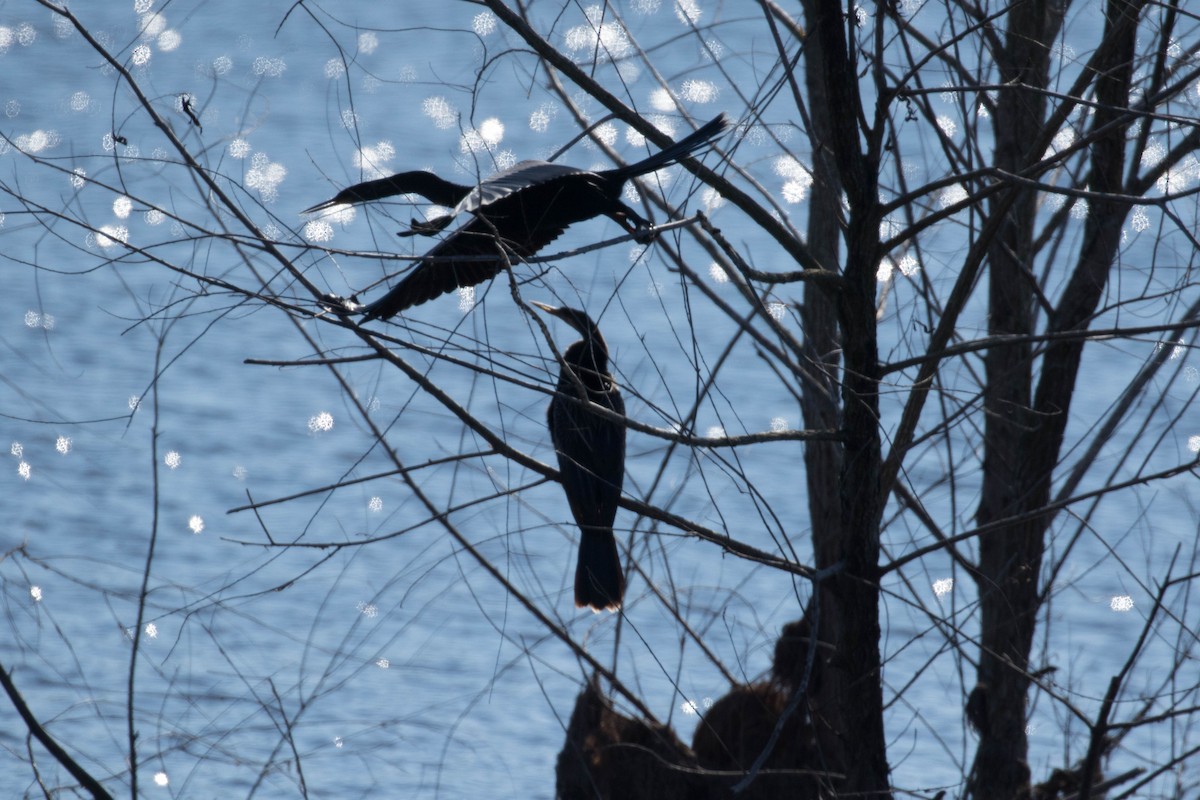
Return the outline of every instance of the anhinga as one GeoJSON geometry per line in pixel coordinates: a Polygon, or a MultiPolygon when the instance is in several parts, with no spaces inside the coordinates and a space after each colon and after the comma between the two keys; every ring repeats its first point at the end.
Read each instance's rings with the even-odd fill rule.
{"type": "Polygon", "coordinates": [[[621,415],[625,413],[623,399],[608,369],[607,346],[597,326],[584,311],[533,302],[537,308],[566,322],[584,337],[571,344],[562,355],[564,364],[546,417],[557,457],[564,491],[581,535],[575,579],[575,605],[599,610],[620,608],[625,584],[613,528],[624,476],[625,428],[622,423],[604,417],[582,406],[576,377],[585,389],[588,401],[621,415]]]}
{"type": "Polygon", "coordinates": [[[414,225],[415,232],[430,233],[442,230],[459,214],[470,213],[472,218],[427,253],[397,286],[361,310],[368,319],[386,319],[404,310],[459,288],[474,286],[497,275],[503,267],[530,257],[560,235],[569,225],[606,214],[632,234],[648,229],[651,224],[619,199],[626,181],[668,166],[699,149],[726,130],[732,122],[723,113],[678,142],[634,164],[596,172],[543,161],[523,161],[482,181],[478,186],[470,188],[444,180],[427,172],[407,172],[353,186],[307,211],[318,211],[343,202],[368,201],[403,193],[420,194],[433,202],[454,207],[451,214],[414,225]]]}

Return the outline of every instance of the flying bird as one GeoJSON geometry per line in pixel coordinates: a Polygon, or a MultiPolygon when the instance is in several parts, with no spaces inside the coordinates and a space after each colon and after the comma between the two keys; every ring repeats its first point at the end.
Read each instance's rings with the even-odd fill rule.
{"type": "Polygon", "coordinates": [[[575,579],[575,605],[600,610],[621,608],[625,584],[613,528],[624,476],[625,426],[582,406],[576,380],[584,386],[588,401],[624,416],[625,408],[621,394],[608,369],[608,349],[598,327],[584,311],[534,302],[535,307],[571,325],[584,338],[571,344],[562,355],[564,364],[546,418],[560,469],[562,484],[573,516],[581,532],[575,579]]]}
{"type": "Polygon", "coordinates": [[[636,163],[598,172],[542,161],[523,161],[470,187],[452,183],[427,172],[407,172],[349,187],[330,200],[307,209],[316,212],[343,202],[366,202],[404,193],[417,193],[441,205],[454,206],[450,214],[424,222],[414,222],[412,232],[429,234],[442,230],[459,214],[471,214],[470,219],[429,251],[410,273],[385,295],[361,309],[367,319],[387,319],[404,310],[460,288],[473,286],[494,277],[506,266],[529,258],[560,235],[569,225],[601,215],[609,216],[630,233],[640,234],[652,225],[619,199],[626,181],[670,165],[707,145],[732,124],[723,113],[678,142],[636,163]]]}

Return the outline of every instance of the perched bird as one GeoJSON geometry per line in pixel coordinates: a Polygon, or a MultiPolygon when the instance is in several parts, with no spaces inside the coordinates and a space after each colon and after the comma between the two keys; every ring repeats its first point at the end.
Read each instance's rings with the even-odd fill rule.
{"type": "Polygon", "coordinates": [[[441,205],[454,206],[451,214],[422,223],[414,223],[414,232],[431,233],[444,229],[459,214],[472,214],[470,219],[427,253],[398,285],[362,310],[367,319],[387,319],[404,310],[459,288],[473,286],[494,277],[507,265],[529,258],[560,235],[569,225],[606,214],[631,233],[640,233],[651,225],[619,198],[627,180],[661,169],[702,148],[732,124],[723,113],[678,142],[634,164],[596,172],[543,161],[523,161],[482,181],[478,186],[469,188],[443,180],[429,173],[409,172],[353,186],[307,211],[318,211],[342,202],[370,201],[402,193],[417,193],[441,205]]]}
{"type": "Polygon", "coordinates": [[[589,401],[624,416],[625,411],[622,397],[608,370],[607,346],[596,324],[581,310],[552,306],[535,302],[537,308],[568,323],[584,337],[566,348],[556,390],[548,408],[547,419],[561,474],[564,491],[581,535],[575,579],[575,605],[600,610],[621,608],[625,582],[613,530],[613,525],[624,478],[625,428],[621,423],[603,417],[581,405],[575,376],[585,389],[589,401]]]}

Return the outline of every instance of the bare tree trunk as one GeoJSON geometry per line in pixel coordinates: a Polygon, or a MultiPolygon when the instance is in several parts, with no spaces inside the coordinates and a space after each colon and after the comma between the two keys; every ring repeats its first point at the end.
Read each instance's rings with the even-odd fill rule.
{"type": "MultiPolygon", "coordinates": [[[[845,284],[833,303],[806,295],[806,312],[818,327],[805,333],[821,358],[828,358],[839,342],[829,335],[829,316],[835,308],[840,324],[844,363],[841,388],[842,426],[846,437],[839,455],[809,451],[809,492],[825,495],[812,508],[824,516],[813,519],[815,561],[818,568],[841,565],[837,575],[819,585],[819,639],[834,646],[834,654],[823,668],[815,702],[814,724],[826,768],[846,776],[836,789],[838,793],[889,796],[889,770],[884,739],[878,585],[879,531],[883,502],[880,492],[881,452],[878,405],[879,374],[875,312],[876,272],[879,256],[879,216],[876,130],[864,151],[858,126],[861,101],[856,80],[849,24],[838,2],[807,0],[805,10],[811,36],[807,44],[807,81],[813,106],[814,167],[822,195],[815,196],[809,228],[822,259],[836,259],[836,236],[846,235],[845,284]],[[836,494],[812,472],[814,465],[838,467],[836,494]],[[841,189],[845,190],[850,210],[844,233],[839,218],[841,189]]],[[[814,399],[809,413],[828,415],[819,424],[836,420],[833,409],[814,399]]]]}
{"type": "MultiPolygon", "coordinates": [[[[1029,688],[1028,665],[1041,597],[1039,582],[1046,530],[1052,517],[1048,514],[993,531],[980,539],[981,650],[976,698],[980,739],[969,791],[976,797],[1006,800],[1029,795],[1030,772],[1027,762],[1026,709],[1029,688]]],[[[1047,346],[1035,395],[1030,350],[1025,344],[994,349],[987,354],[985,483],[976,521],[981,525],[1043,507],[1049,502],[1053,472],[1058,462],[1083,345],[1082,339],[1069,339],[1047,346]]],[[[1121,192],[1131,69],[1137,9],[1117,0],[1108,6],[1104,56],[1098,64],[1097,98],[1101,104],[1093,118],[1093,130],[1100,131],[1092,150],[1092,191],[1121,192]]],[[[1032,273],[1035,196],[1027,190],[1015,202],[989,255],[990,334],[1026,334],[1034,332],[1034,277],[1032,273]]],[[[1101,297],[1113,262],[1128,204],[1107,199],[1091,206],[1080,258],[1047,325],[1052,333],[1085,328],[1101,297]]],[[[1010,13],[1007,50],[1000,62],[1002,80],[1040,88],[1046,85],[1048,47],[1062,19],[1049,3],[1017,4],[1010,13]]],[[[997,106],[997,166],[1015,172],[1038,160],[1042,154],[1023,152],[1030,142],[1041,139],[1045,103],[1036,92],[1003,91],[997,106]]]]}

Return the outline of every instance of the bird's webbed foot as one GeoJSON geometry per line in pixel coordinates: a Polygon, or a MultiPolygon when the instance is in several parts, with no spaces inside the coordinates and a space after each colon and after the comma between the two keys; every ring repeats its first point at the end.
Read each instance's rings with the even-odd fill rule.
{"type": "Polygon", "coordinates": [[[339,295],[331,293],[323,294],[318,302],[321,308],[321,313],[330,313],[340,316],[346,316],[358,313],[362,309],[362,305],[352,298],[344,298],[339,295]]]}
{"type": "Polygon", "coordinates": [[[639,244],[647,245],[653,242],[657,235],[652,223],[644,218],[631,208],[623,203],[619,203],[616,212],[611,215],[628,233],[632,235],[639,244]]]}
{"type": "Polygon", "coordinates": [[[658,236],[658,232],[653,225],[648,224],[644,227],[640,226],[636,229],[631,231],[637,243],[643,245],[648,245],[654,242],[658,236]]]}
{"type": "Polygon", "coordinates": [[[428,236],[432,236],[442,231],[449,225],[454,217],[447,215],[428,220],[418,220],[413,217],[410,221],[410,229],[403,231],[399,231],[397,235],[401,237],[408,237],[417,235],[428,236]]]}

